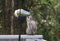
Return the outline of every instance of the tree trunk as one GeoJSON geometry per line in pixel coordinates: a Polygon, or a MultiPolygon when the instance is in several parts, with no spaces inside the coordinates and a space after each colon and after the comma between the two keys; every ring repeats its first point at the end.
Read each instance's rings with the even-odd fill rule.
{"type": "Polygon", "coordinates": [[[10,26],[10,12],[9,14],[10,6],[10,0],[5,0],[5,5],[4,16],[4,29],[3,33],[6,34],[10,34],[10,28],[9,30],[10,26]]]}
{"type": "Polygon", "coordinates": [[[14,29],[13,24],[14,12],[14,0],[12,0],[12,4],[11,5],[12,9],[11,14],[11,34],[14,34],[14,29]]]}

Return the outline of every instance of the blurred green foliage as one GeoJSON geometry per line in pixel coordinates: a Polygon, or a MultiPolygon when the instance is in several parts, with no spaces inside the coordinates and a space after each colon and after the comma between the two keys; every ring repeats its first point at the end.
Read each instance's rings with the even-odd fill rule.
{"type": "Polygon", "coordinates": [[[60,32],[60,14],[59,11],[60,11],[59,7],[60,7],[60,1],[59,0],[36,0],[36,1],[34,0],[35,1],[35,4],[39,4],[39,5],[36,5],[36,6],[31,8],[32,15],[35,18],[35,20],[37,20],[39,24],[38,24],[38,31],[37,31],[37,34],[43,34],[45,39],[47,39],[48,41],[60,41],[59,35],[60,36],[60,33],[59,32],[60,32]],[[46,20],[46,22],[42,22],[42,20],[46,20]],[[40,3],[40,4],[39,3],[40,3]]]}

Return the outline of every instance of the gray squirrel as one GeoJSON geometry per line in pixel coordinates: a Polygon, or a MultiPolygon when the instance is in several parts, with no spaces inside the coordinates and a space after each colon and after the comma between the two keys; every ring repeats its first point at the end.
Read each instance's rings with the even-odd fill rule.
{"type": "Polygon", "coordinates": [[[26,34],[35,34],[37,30],[37,21],[33,20],[33,19],[31,15],[26,18],[27,24],[26,34]]]}

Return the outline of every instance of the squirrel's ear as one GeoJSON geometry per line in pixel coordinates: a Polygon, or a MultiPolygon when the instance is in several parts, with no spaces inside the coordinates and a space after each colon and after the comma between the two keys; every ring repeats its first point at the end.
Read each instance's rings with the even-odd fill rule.
{"type": "Polygon", "coordinates": [[[30,19],[29,18],[29,16],[27,16],[26,20],[30,19]]]}

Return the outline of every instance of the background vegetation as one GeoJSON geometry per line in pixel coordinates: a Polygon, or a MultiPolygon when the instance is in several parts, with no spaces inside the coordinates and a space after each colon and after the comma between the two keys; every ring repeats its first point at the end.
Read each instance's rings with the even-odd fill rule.
{"type": "Polygon", "coordinates": [[[32,15],[34,19],[38,21],[38,30],[36,34],[40,34],[44,35],[44,39],[48,40],[49,41],[60,41],[60,36],[59,38],[60,34],[60,0],[0,0],[0,34],[26,34],[25,31],[27,26],[26,25],[26,20],[23,20],[23,21],[19,19],[17,19],[14,15],[14,10],[22,8],[26,10],[31,12],[31,16],[32,15]]]}

